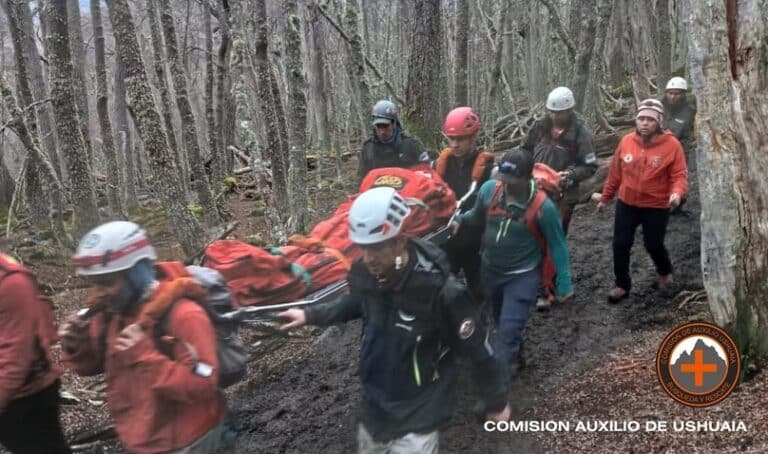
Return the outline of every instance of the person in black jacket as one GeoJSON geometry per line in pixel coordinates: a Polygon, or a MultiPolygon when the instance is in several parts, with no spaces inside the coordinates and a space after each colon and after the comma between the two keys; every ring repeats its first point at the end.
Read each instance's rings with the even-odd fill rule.
{"type": "MultiPolygon", "coordinates": [[[[471,107],[458,107],[449,112],[443,123],[443,133],[450,145],[442,151],[435,163],[436,172],[454,192],[458,200],[468,195],[459,209],[465,210],[474,206],[476,195],[483,183],[489,180],[494,163],[494,156],[492,152],[479,148],[477,144],[477,137],[481,127],[479,116],[471,107]],[[470,188],[474,191],[470,196],[470,188]]],[[[480,252],[483,225],[469,227],[460,231],[443,244],[443,249],[446,253],[453,273],[463,272],[469,289],[479,301],[483,298],[482,284],[480,276],[481,262],[480,252]]]]}
{"type": "Polygon", "coordinates": [[[578,188],[580,182],[594,175],[598,166],[592,143],[592,135],[583,122],[573,111],[575,103],[572,91],[566,87],[556,87],[548,96],[546,104],[547,116],[537,121],[527,135],[521,147],[533,153],[535,162],[540,162],[559,172],[563,178],[563,199],[559,202],[564,232],[567,234],[573,211],[579,195],[578,188]]]}
{"type": "Polygon", "coordinates": [[[375,452],[402,453],[438,453],[438,429],[451,418],[457,374],[454,352],[464,353],[472,360],[488,418],[495,421],[509,420],[510,409],[506,399],[507,371],[487,340],[488,332],[479,317],[476,306],[467,290],[450,274],[445,256],[437,246],[423,240],[409,238],[399,233],[409,209],[402,198],[390,187],[378,187],[361,194],[352,205],[349,215],[349,237],[361,248],[362,257],[354,263],[348,275],[350,292],[337,301],[303,309],[290,309],[279,314],[288,321],[281,329],[292,329],[307,324],[323,326],[363,318],[359,373],[362,384],[362,406],[358,437],[359,452],[366,454],[375,452]]]}
{"type": "Polygon", "coordinates": [[[371,116],[373,128],[373,135],[364,142],[359,158],[358,173],[358,179],[362,180],[368,172],[376,168],[391,167],[409,168],[422,163],[428,163],[430,158],[421,142],[404,131],[397,117],[397,110],[394,104],[387,100],[380,100],[374,105],[371,116]]]}

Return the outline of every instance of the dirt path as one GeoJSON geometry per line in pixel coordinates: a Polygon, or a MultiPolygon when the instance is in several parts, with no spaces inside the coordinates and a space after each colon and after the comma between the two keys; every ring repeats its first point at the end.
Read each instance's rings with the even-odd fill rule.
{"type": "MultiPolygon", "coordinates": [[[[577,208],[569,239],[577,296],[573,303],[557,306],[547,313],[534,313],[524,337],[527,365],[510,393],[516,419],[532,419],[533,414],[540,417],[558,406],[557,389],[604,359],[606,355],[634,342],[637,335],[646,331],[670,328],[681,318],[669,300],[660,297],[649,287],[655,275],[652,265],[643,248],[639,229],[633,253],[633,296],[619,305],[607,305],[605,295],[613,284],[611,247],[613,208],[601,215],[594,214],[594,203],[577,208]]],[[[355,452],[356,415],[360,389],[356,373],[360,331],[358,322],[331,329],[298,357],[257,376],[233,396],[232,407],[237,416],[242,452],[286,453],[355,452]]],[[[441,451],[477,453],[545,452],[534,435],[485,433],[470,411],[474,397],[467,373],[461,381],[457,410],[451,424],[442,432],[441,451]]],[[[701,288],[699,256],[699,207],[695,173],[691,173],[691,196],[685,208],[689,215],[671,217],[667,240],[679,290],[701,288]]]]}

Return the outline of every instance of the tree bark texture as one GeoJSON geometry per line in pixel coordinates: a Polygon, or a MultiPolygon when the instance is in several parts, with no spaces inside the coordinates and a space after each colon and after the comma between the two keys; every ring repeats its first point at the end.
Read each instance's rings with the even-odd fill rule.
{"type": "Polygon", "coordinates": [[[288,177],[290,216],[289,231],[299,233],[305,233],[309,227],[306,151],[307,109],[305,93],[307,83],[303,71],[302,57],[301,24],[296,0],[284,0],[283,4],[285,43],[285,64],[287,76],[288,106],[288,126],[290,150],[290,164],[288,177]]]}
{"type": "Polygon", "coordinates": [[[80,128],[89,164],[93,165],[93,156],[89,125],[90,121],[89,108],[87,94],[87,87],[85,74],[86,70],[85,45],[83,38],[81,20],[81,12],[78,0],[67,0],[67,19],[73,71],[72,75],[73,79],[73,86],[78,109],[79,121],[80,128]]]}
{"type": "Polygon", "coordinates": [[[276,87],[276,79],[267,54],[268,43],[267,38],[266,6],[264,0],[257,0],[254,2],[255,8],[255,30],[256,34],[254,46],[252,70],[256,78],[264,126],[267,137],[266,153],[271,166],[272,180],[273,178],[272,188],[279,213],[288,213],[290,209],[287,190],[287,170],[284,165],[282,140],[280,136],[280,123],[279,114],[276,107],[279,102],[282,113],[282,103],[279,96],[275,98],[272,86],[276,87]]]}
{"type": "Polygon", "coordinates": [[[441,113],[439,109],[439,98],[441,94],[439,90],[439,71],[436,69],[441,67],[440,45],[435,45],[442,39],[440,17],[441,9],[439,0],[416,1],[411,30],[411,54],[408,64],[408,83],[406,93],[406,100],[405,117],[410,131],[424,142],[426,148],[435,150],[440,148],[440,135],[441,113]]]}
{"type": "Polygon", "coordinates": [[[154,67],[157,86],[156,87],[160,95],[160,108],[167,134],[168,142],[170,150],[180,169],[185,192],[189,183],[189,179],[186,173],[186,155],[179,146],[176,137],[172,116],[171,94],[166,73],[166,60],[163,50],[163,40],[158,23],[157,15],[156,0],[146,0],[147,15],[150,32],[150,39],[153,51],[154,67]]]}
{"type": "Polygon", "coordinates": [[[672,55],[674,47],[671,37],[670,15],[669,0],[657,0],[656,9],[656,17],[658,21],[658,36],[653,40],[657,46],[658,59],[656,84],[658,89],[657,94],[661,97],[664,93],[666,84],[671,76],[672,55]]]}
{"type": "Polygon", "coordinates": [[[203,19],[205,38],[205,67],[206,71],[205,80],[205,111],[207,130],[207,144],[210,158],[213,164],[213,183],[222,181],[225,176],[223,170],[223,166],[216,164],[219,158],[219,154],[217,149],[218,133],[216,126],[216,119],[214,107],[214,92],[215,70],[213,62],[213,38],[211,22],[211,15],[207,6],[203,7],[203,19]]]}
{"type": "MultiPolygon", "coordinates": [[[[70,248],[74,245],[66,231],[63,221],[63,187],[57,176],[51,163],[40,147],[38,137],[26,127],[24,115],[1,75],[0,76],[0,95],[11,117],[10,127],[17,135],[27,151],[29,157],[38,163],[38,168],[41,173],[40,180],[44,183],[41,185],[43,196],[50,202],[49,221],[55,238],[61,246],[70,248]]],[[[34,118],[34,114],[26,116],[29,118],[34,118]]]]}
{"type": "Polygon", "coordinates": [[[49,58],[49,77],[58,138],[62,153],[67,163],[72,188],[71,197],[75,212],[75,231],[79,237],[100,223],[91,171],[81,128],[72,77],[73,72],[67,24],[67,7],[65,2],[58,0],[47,0],[45,3],[48,31],[46,39],[47,54],[49,58]]]}
{"type": "Polygon", "coordinates": [[[317,155],[316,173],[318,186],[322,181],[323,160],[329,157],[331,146],[329,131],[328,109],[329,105],[328,92],[325,76],[325,57],[324,53],[325,47],[322,24],[319,19],[317,2],[310,3],[307,13],[309,17],[307,21],[308,29],[308,46],[310,65],[310,96],[313,101],[314,108],[312,110],[317,132],[317,139],[320,145],[317,155]]]}
{"type": "Polygon", "coordinates": [[[348,70],[353,87],[357,94],[360,119],[363,132],[367,132],[370,128],[370,119],[369,112],[373,105],[373,101],[370,92],[365,69],[365,54],[361,34],[360,13],[358,0],[347,0],[346,5],[344,19],[344,26],[349,36],[350,40],[348,44],[348,49],[350,58],[348,70]]]}
{"type": "Polygon", "coordinates": [[[161,19],[166,48],[167,57],[169,61],[177,107],[180,114],[182,126],[182,135],[185,145],[186,153],[198,200],[203,209],[204,216],[208,225],[213,226],[219,224],[221,220],[216,206],[211,195],[211,188],[206,174],[200,149],[195,117],[189,100],[186,76],[181,55],[179,53],[175,25],[169,1],[165,0],[160,0],[161,10],[161,19]]]}
{"type": "Polygon", "coordinates": [[[590,79],[590,73],[592,58],[596,40],[596,1],[593,0],[579,2],[581,6],[578,10],[582,13],[580,26],[581,34],[579,41],[581,43],[577,53],[573,69],[573,78],[570,85],[574,95],[575,103],[575,109],[580,112],[584,111],[584,103],[588,82],[590,79]]]}
{"type": "Polygon", "coordinates": [[[115,100],[114,106],[115,112],[116,129],[119,140],[119,149],[122,156],[121,159],[125,164],[123,177],[124,185],[124,190],[123,194],[125,207],[129,212],[135,210],[138,206],[136,183],[137,174],[136,169],[137,161],[132,141],[131,130],[129,125],[125,87],[125,72],[121,60],[118,54],[115,60],[114,96],[115,100]]]}
{"type": "Polygon", "coordinates": [[[168,148],[167,138],[157,111],[142,59],[132,16],[126,0],[108,0],[109,11],[115,37],[116,46],[124,71],[128,107],[134,120],[144,147],[150,159],[154,185],[178,240],[187,256],[197,255],[202,249],[205,243],[205,232],[187,207],[179,171],[168,148]]]}
{"type": "Polygon", "coordinates": [[[768,226],[765,222],[765,207],[768,202],[768,143],[763,136],[768,128],[768,75],[765,70],[768,65],[768,2],[764,0],[685,0],[692,85],[697,95],[698,111],[697,151],[699,187],[707,189],[701,191],[701,255],[704,284],[708,295],[709,305],[716,323],[732,329],[743,353],[768,355],[768,226]]]}
{"type": "Polygon", "coordinates": [[[647,60],[648,55],[644,45],[644,39],[641,9],[646,7],[638,2],[630,2],[628,6],[630,12],[624,17],[627,22],[624,37],[627,43],[627,49],[629,49],[631,67],[632,69],[630,76],[635,98],[638,103],[642,100],[650,97],[651,93],[648,71],[647,60]]]}
{"type": "Polygon", "coordinates": [[[107,195],[110,209],[113,215],[120,218],[126,218],[120,193],[123,183],[118,165],[111,121],[109,115],[104,42],[100,0],[90,0],[90,8],[94,37],[95,64],[97,88],[97,100],[96,104],[102,142],[102,147],[107,163],[107,195]]]}
{"type": "MultiPolygon", "coordinates": [[[[455,36],[456,44],[455,71],[454,106],[465,106],[469,104],[467,82],[467,75],[469,68],[468,51],[469,29],[470,14],[469,7],[469,0],[457,0],[455,4],[456,14],[456,32],[455,36]]],[[[509,2],[504,2],[505,6],[509,2]]]]}
{"type": "MultiPolygon", "coordinates": [[[[24,106],[31,105],[35,100],[29,83],[28,70],[30,63],[30,59],[25,51],[25,46],[27,39],[24,25],[24,9],[28,9],[25,3],[6,0],[1,3],[7,17],[15,57],[16,77],[20,103],[24,106]]],[[[38,160],[36,156],[30,153],[28,157],[27,170],[23,173],[24,179],[24,193],[33,223],[40,226],[48,220],[49,202],[46,198],[41,178],[42,162],[38,160]]],[[[37,119],[34,108],[24,111],[25,120],[32,135],[38,135],[37,119]]]]}

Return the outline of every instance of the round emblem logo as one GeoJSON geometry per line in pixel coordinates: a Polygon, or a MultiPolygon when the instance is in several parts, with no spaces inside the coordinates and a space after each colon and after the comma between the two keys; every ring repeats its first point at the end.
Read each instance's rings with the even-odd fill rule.
{"type": "Polygon", "coordinates": [[[393,175],[382,175],[375,180],[371,188],[380,187],[391,187],[395,189],[401,189],[405,184],[404,180],[401,177],[393,175]]]}
{"type": "Polygon", "coordinates": [[[631,154],[626,154],[623,159],[625,163],[631,163],[633,159],[631,154]]]}
{"type": "Polygon", "coordinates": [[[658,351],[656,359],[657,374],[662,387],[672,398],[685,405],[692,407],[707,407],[717,404],[730,394],[738,382],[740,374],[740,352],[734,340],[726,331],[715,325],[704,322],[693,322],[679,326],[666,336],[658,351]]]}
{"type": "Polygon", "coordinates": [[[82,240],[81,245],[82,248],[86,249],[91,248],[95,246],[99,243],[101,237],[97,234],[90,234],[82,240]]]}
{"type": "Polygon", "coordinates": [[[472,336],[475,330],[475,322],[471,319],[464,319],[460,325],[458,333],[458,337],[462,340],[465,340],[472,336]]]}

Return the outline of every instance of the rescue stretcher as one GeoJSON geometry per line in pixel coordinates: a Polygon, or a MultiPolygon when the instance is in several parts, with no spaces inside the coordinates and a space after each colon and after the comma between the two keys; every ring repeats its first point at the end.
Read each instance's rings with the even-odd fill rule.
{"type": "MultiPolygon", "coordinates": [[[[293,308],[299,308],[332,301],[342,295],[347,290],[348,282],[344,279],[336,282],[299,300],[282,303],[257,306],[247,306],[222,314],[222,318],[235,322],[248,324],[252,323],[273,322],[282,320],[275,313],[293,308]]],[[[472,182],[467,193],[457,201],[454,212],[447,223],[441,225],[433,231],[426,234],[421,238],[437,244],[441,244],[448,240],[452,233],[451,225],[461,211],[463,205],[477,190],[477,182],[472,182]]]]}

